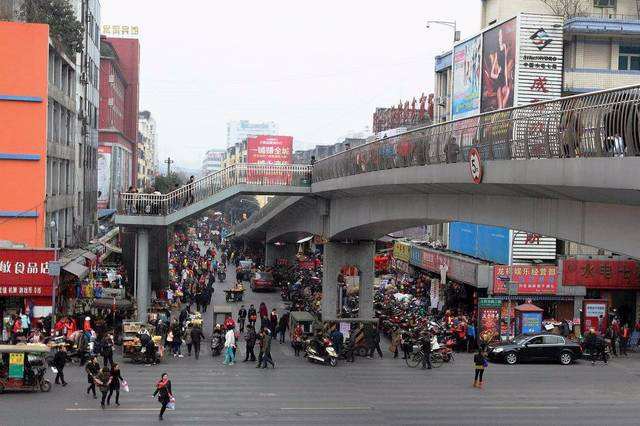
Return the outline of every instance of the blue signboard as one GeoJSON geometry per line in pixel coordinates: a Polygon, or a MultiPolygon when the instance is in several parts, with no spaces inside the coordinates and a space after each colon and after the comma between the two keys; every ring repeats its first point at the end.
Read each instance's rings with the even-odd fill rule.
{"type": "Polygon", "coordinates": [[[422,250],[414,246],[411,246],[410,257],[410,264],[419,267],[421,267],[422,263],[421,256],[422,250]]]}
{"type": "Polygon", "coordinates": [[[542,316],[542,312],[522,312],[522,334],[536,334],[541,332],[542,316]]]}
{"type": "Polygon", "coordinates": [[[451,222],[449,226],[449,250],[468,255],[477,258],[501,264],[509,264],[509,230],[505,228],[460,222],[451,222]]]}

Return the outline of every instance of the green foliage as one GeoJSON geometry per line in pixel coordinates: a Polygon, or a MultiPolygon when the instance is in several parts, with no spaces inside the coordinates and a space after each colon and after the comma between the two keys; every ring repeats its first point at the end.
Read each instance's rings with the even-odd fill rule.
{"type": "Polygon", "coordinates": [[[83,27],[81,22],[77,20],[73,9],[68,0],[24,0],[19,13],[20,18],[27,22],[48,24],[50,28],[50,34],[52,39],[60,42],[65,48],[68,54],[83,53],[83,27]]]}
{"type": "Polygon", "coordinates": [[[181,186],[184,184],[185,180],[179,175],[175,173],[171,173],[169,176],[165,175],[159,175],[155,177],[155,189],[164,194],[172,191],[176,189],[176,185],[181,186]]]}

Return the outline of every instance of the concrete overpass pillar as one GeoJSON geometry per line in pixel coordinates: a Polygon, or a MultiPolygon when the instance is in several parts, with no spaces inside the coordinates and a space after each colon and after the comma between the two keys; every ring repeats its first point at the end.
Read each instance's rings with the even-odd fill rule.
{"type": "Polygon", "coordinates": [[[147,229],[143,228],[136,229],[136,243],[137,247],[136,260],[136,292],[138,315],[138,321],[145,323],[147,322],[150,290],[149,281],[149,233],[147,229]]]}
{"type": "Polygon", "coordinates": [[[265,243],[265,266],[273,266],[277,259],[283,258],[288,260],[291,265],[295,262],[297,251],[297,244],[293,243],[286,243],[282,245],[276,245],[272,243],[265,243]]]}
{"type": "Polygon", "coordinates": [[[358,241],[351,243],[327,242],[324,246],[323,271],[323,283],[322,316],[323,321],[355,321],[370,320],[374,319],[373,303],[374,265],[375,243],[371,241],[358,241]],[[338,313],[339,293],[337,278],[342,267],[348,265],[358,267],[360,274],[359,317],[353,319],[339,318],[338,313]]]}

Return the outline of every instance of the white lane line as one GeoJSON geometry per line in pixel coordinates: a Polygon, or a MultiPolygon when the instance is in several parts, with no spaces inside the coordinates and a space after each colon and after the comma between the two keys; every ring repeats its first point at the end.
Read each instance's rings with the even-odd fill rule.
{"type": "Polygon", "coordinates": [[[558,406],[479,406],[474,408],[478,409],[489,410],[557,410],[562,408],[558,406]]]}
{"type": "Polygon", "coordinates": [[[106,409],[98,408],[65,408],[65,411],[72,412],[76,412],[99,411],[158,411],[158,408],[144,407],[133,407],[129,408],[104,408],[106,409]]]}
{"type": "Polygon", "coordinates": [[[364,406],[342,406],[340,407],[281,407],[280,410],[291,410],[289,411],[298,410],[372,410],[372,407],[364,406]]]}

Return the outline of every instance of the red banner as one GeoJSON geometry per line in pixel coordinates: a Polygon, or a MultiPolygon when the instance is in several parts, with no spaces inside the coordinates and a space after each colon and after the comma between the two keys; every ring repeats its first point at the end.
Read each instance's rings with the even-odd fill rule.
{"type": "Polygon", "coordinates": [[[494,268],[494,273],[493,294],[506,294],[505,282],[510,280],[518,283],[518,294],[556,294],[558,285],[557,266],[553,265],[533,266],[534,265],[514,266],[510,267],[508,266],[496,265],[494,268]]]}
{"type": "Polygon", "coordinates": [[[55,260],[55,251],[46,249],[42,250],[26,249],[0,249],[0,297],[5,296],[49,296],[52,294],[53,280],[54,277],[49,275],[49,262],[55,260]]]}
{"type": "Polygon", "coordinates": [[[592,259],[581,259],[569,258],[563,261],[563,285],[572,286],[584,286],[588,288],[615,289],[640,289],[640,268],[637,261],[631,260],[626,260],[606,259],[602,260],[592,259]]]}
{"type": "Polygon", "coordinates": [[[247,162],[250,164],[292,164],[292,152],[293,138],[290,136],[277,136],[259,135],[261,136],[249,137],[247,141],[247,162]]]}

